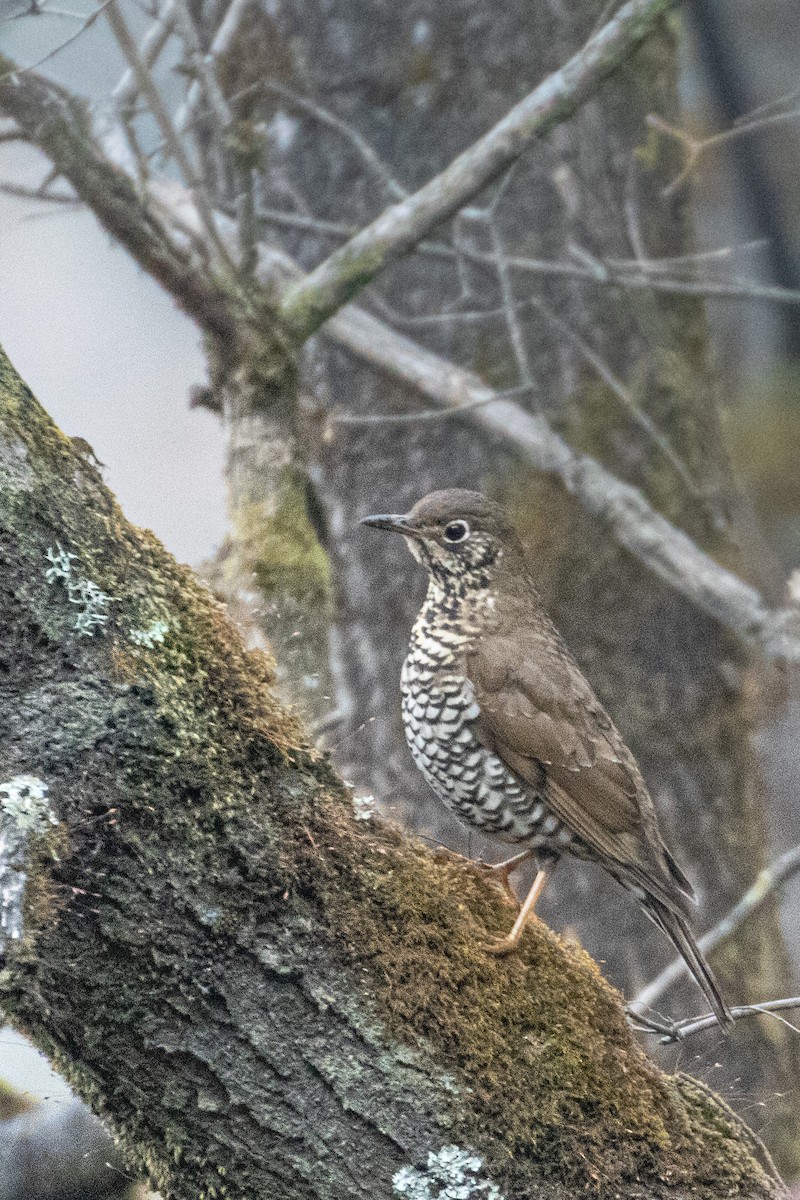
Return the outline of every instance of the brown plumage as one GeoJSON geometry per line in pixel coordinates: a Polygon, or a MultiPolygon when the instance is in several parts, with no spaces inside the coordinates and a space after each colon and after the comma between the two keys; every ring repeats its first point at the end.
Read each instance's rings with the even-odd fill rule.
{"type": "Polygon", "coordinates": [[[526,849],[498,869],[505,874],[526,857],[535,855],[540,870],[511,933],[498,948],[501,952],[513,949],[555,863],[565,851],[600,864],[634,895],[649,916],[672,940],[724,1027],[732,1017],[687,921],[693,890],[660,837],[654,806],[635,759],[546,614],[525,563],[521,545],[502,509],[477,493],[450,489],[424,497],[408,514],[367,517],[363,523],[401,532],[414,556],[429,569],[429,591],[413,631],[402,679],[404,724],[412,754],[436,793],[462,820],[502,840],[526,849]]]}

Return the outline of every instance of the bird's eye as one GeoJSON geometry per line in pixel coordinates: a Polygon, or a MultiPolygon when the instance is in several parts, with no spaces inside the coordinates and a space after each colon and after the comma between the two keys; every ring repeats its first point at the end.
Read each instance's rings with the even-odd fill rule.
{"type": "Polygon", "coordinates": [[[462,542],[469,536],[470,528],[466,521],[458,520],[449,523],[445,526],[443,535],[445,541],[451,544],[456,544],[462,542]]]}

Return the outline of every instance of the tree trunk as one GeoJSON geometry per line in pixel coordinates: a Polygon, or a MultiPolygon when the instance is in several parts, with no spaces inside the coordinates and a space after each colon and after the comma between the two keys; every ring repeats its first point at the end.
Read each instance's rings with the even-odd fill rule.
{"type": "MultiPolygon", "coordinates": [[[[519,957],[501,963],[481,949],[484,936],[508,923],[509,908],[470,867],[446,853],[434,854],[375,821],[355,822],[348,794],[271,695],[273,668],[260,651],[246,653],[217,601],[147,533],[128,526],[95,469],[80,458],[1,357],[0,402],[1,770],[7,799],[34,783],[55,818],[27,841],[23,935],[6,940],[1,1004],[115,1130],[130,1169],[145,1172],[167,1200],[204,1196],[333,1200],[427,1193],[439,1178],[485,1196],[491,1179],[508,1200],[591,1188],[634,1196],[771,1196],[777,1188],[754,1159],[746,1133],[714,1097],[686,1077],[664,1078],[632,1042],[618,1001],[583,951],[535,924],[519,957]]],[[[3,832],[21,828],[31,809],[4,803],[3,832]]]]}
{"type": "MultiPolygon", "coordinates": [[[[330,739],[342,771],[398,818],[464,852],[494,852],[444,814],[417,773],[403,742],[398,703],[398,672],[424,581],[401,544],[355,532],[357,518],[369,511],[402,511],[434,486],[481,487],[507,500],[530,544],[532,568],[559,625],[641,761],[673,848],[699,888],[701,930],[733,904],[765,859],[764,796],[750,740],[753,718],[749,700],[758,669],[734,638],[646,573],[556,486],[543,483],[463,418],[411,424],[331,425],[309,452],[326,518],[336,606],[332,653],[340,725],[330,739]]],[[[667,257],[692,250],[691,228],[683,204],[660,195],[677,168],[671,152],[649,139],[644,119],[649,110],[677,122],[675,36],[667,24],[578,115],[523,159],[500,196],[494,187],[478,203],[495,206],[489,223],[473,207],[442,229],[439,240],[468,252],[459,259],[419,254],[396,267],[380,284],[379,314],[390,305],[424,345],[480,373],[497,387],[524,383],[526,358],[534,385],[525,405],[543,409],[571,441],[644,490],[654,504],[713,554],[741,571],[733,490],[716,416],[703,310],[699,302],[653,293],[627,294],[564,279],[512,275],[514,303],[533,302],[509,331],[501,273],[488,254],[560,260],[575,252],[606,258],[667,257]],[[497,307],[498,314],[485,321],[459,320],[451,311],[497,307]],[[587,360],[586,345],[623,384],[623,395],[587,360]],[[451,317],[421,325],[418,318],[449,312],[451,317]]],[[[262,6],[263,30],[230,52],[238,88],[264,76],[282,88],[257,109],[271,133],[269,184],[262,199],[270,209],[289,208],[300,195],[315,217],[358,225],[379,212],[401,185],[411,191],[444,166],[584,40],[604,5],[464,5],[455,0],[398,5],[287,0],[280,8],[262,6]],[[311,117],[290,100],[293,91],[321,104],[376,149],[384,173],[366,160],[353,138],[311,117]]],[[[625,895],[593,868],[563,868],[542,911],[560,927],[572,926],[589,949],[607,962],[610,977],[632,994],[661,968],[671,952],[625,895]]],[[[743,1095],[768,1098],[772,1144],[789,1170],[798,1166],[796,1115],[776,1100],[797,1076],[797,1048],[788,1031],[767,1023],[725,1053],[725,1075],[743,1095]]],[[[775,911],[744,930],[716,964],[731,1001],[759,1000],[788,990],[788,972],[775,911]]],[[[414,393],[339,350],[327,349],[321,370],[339,413],[412,412],[420,403],[414,393]]],[[[330,251],[329,234],[283,233],[285,246],[308,268],[330,251]]],[[[685,987],[670,1006],[695,1008],[697,996],[685,987]]]]}

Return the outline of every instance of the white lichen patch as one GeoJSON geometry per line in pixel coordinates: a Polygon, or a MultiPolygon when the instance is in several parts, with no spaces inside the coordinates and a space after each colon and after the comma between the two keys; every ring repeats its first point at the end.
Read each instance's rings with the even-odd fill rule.
{"type": "Polygon", "coordinates": [[[79,607],[73,626],[80,636],[93,636],[96,629],[105,625],[108,620],[107,607],[111,599],[95,582],[86,578],[74,569],[73,564],[77,556],[56,543],[56,547],[49,547],[45,553],[51,565],[44,573],[48,582],[58,581],[63,583],[69,602],[79,607]]]}
{"type": "Polygon", "coordinates": [[[163,620],[154,620],[147,629],[136,629],[131,631],[129,635],[131,641],[137,645],[152,650],[158,644],[164,643],[166,635],[170,628],[170,622],[163,620]]]}
{"type": "Polygon", "coordinates": [[[47,798],[48,785],[36,776],[18,775],[0,785],[0,951],[7,940],[17,940],[22,936],[24,895],[27,876],[25,868],[28,845],[31,836],[43,832],[50,826],[59,824],[47,798]]]}
{"type": "Polygon", "coordinates": [[[27,449],[21,439],[8,440],[4,437],[0,437],[0,490],[6,490],[10,492],[23,492],[29,490],[33,481],[34,473],[29,461],[27,449]]]}
{"type": "Polygon", "coordinates": [[[372,819],[376,815],[375,804],[375,797],[372,795],[354,795],[352,799],[354,816],[356,821],[364,821],[372,819]]]}
{"type": "Polygon", "coordinates": [[[497,1185],[485,1177],[483,1160],[472,1152],[455,1146],[446,1146],[435,1152],[429,1152],[426,1167],[422,1169],[410,1166],[401,1168],[392,1179],[394,1192],[411,1200],[504,1200],[497,1185]]]}
{"type": "Polygon", "coordinates": [[[4,823],[9,820],[17,829],[27,833],[42,832],[50,825],[54,825],[58,822],[50,807],[50,803],[47,797],[48,785],[37,777],[28,775],[18,775],[0,785],[0,811],[4,823]]]}

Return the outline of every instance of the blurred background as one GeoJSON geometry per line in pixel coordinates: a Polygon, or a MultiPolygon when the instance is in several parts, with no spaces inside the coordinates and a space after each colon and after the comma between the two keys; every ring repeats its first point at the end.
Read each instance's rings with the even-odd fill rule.
{"type": "MultiPolygon", "coordinates": [[[[658,506],[779,604],[788,574],[800,565],[800,89],[800,8],[790,1],[692,0],[671,21],[643,84],[632,69],[548,142],[544,166],[531,153],[505,189],[480,199],[490,218],[466,215],[448,224],[439,241],[466,249],[464,262],[414,256],[364,301],[374,313],[505,387],[531,384],[525,404],[548,414],[564,435],[649,491],[658,506]],[[686,294],[642,319],[638,290],[604,329],[597,313],[606,299],[544,281],[535,302],[547,305],[546,328],[504,329],[441,318],[504,303],[497,256],[497,232],[512,253],[555,259],[576,248],[589,257],[642,258],[639,237],[654,262],[668,259],[686,294]],[[705,516],[693,515],[648,474],[650,459],[585,377],[586,357],[566,361],[587,340],[668,437],[693,473],[691,438],[714,442],[713,469],[703,481],[705,516]],[[649,401],[674,386],[650,363],[675,359],[690,340],[701,386],[689,422],[673,421],[671,401],[649,401]],[[692,287],[706,286],[707,337],[698,328],[692,287]],[[527,202],[545,214],[540,242],[525,231],[527,202]],[[492,275],[478,260],[489,244],[496,249],[492,275]]],[[[252,637],[275,645],[288,696],[302,705],[358,792],[375,794],[389,816],[466,852],[480,851],[437,812],[410,771],[393,710],[402,645],[422,583],[401,558],[351,539],[352,522],[364,511],[398,510],[435,484],[478,484],[511,501],[544,567],[546,593],[589,673],[626,732],[642,723],[637,704],[659,707],[658,731],[645,719],[641,742],[663,741],[648,772],[680,843],[685,813],[710,789],[724,809],[727,775],[675,767],[675,744],[693,762],[691,735],[662,732],[674,693],[692,688],[688,667],[676,682],[646,648],[637,668],[606,669],[600,660],[637,641],[648,622],[665,621],[667,649],[686,619],[660,600],[600,640],[586,630],[585,606],[598,581],[564,572],[564,545],[588,537],[541,483],[516,469],[506,448],[472,440],[462,427],[438,425],[429,461],[430,434],[356,426],[340,455],[341,429],[306,454],[311,520],[333,560],[331,640],[303,624],[303,594],[275,599],[261,577],[257,554],[243,566],[241,500],[231,459],[231,422],[195,397],[210,384],[208,350],[197,327],[56,179],[48,188],[58,199],[36,198],[49,166],[35,147],[10,139],[0,149],[0,340],[19,373],[65,432],[89,442],[128,518],[153,529],[175,556],[206,572],[252,637]],[[629,699],[642,675],[661,679],[660,699],[629,699]],[[368,482],[346,501],[341,479],[365,462],[368,482]],[[354,629],[365,647],[357,668],[347,659],[354,629]],[[529,515],[526,496],[538,511],[554,512],[545,530],[529,515]],[[402,598],[386,600],[385,579],[402,598]]],[[[396,18],[382,5],[255,2],[264,60],[238,49],[246,79],[273,71],[279,86],[301,90],[364,136],[408,188],[419,186],[578,44],[593,25],[537,4],[530,32],[523,6],[509,3],[488,27],[488,4],[411,5],[396,18]],[[547,53],[530,49],[544,25],[550,33],[547,53]],[[401,84],[393,78],[395,60],[409,68],[401,84]],[[402,34],[408,62],[393,45],[402,34]]],[[[703,627],[687,656],[701,659],[714,689],[736,691],[737,717],[720,714],[715,746],[728,746],[733,775],[764,780],[758,814],[767,831],[738,873],[725,861],[704,884],[703,928],[721,915],[761,867],[800,843],[800,697],[793,679],[716,643],[703,627]],[[744,768],[738,738],[755,749],[744,768]]],[[[264,230],[309,267],[336,245],[321,224],[366,220],[389,200],[347,141],[320,121],[304,126],[301,107],[286,97],[240,119],[262,123],[271,157],[257,188],[264,230]],[[310,233],[268,216],[276,210],[312,221],[310,233]]],[[[110,123],[127,64],[103,14],[82,28],[96,6],[86,0],[0,0],[0,52],[90,100],[99,128],[110,123]]],[[[715,1042],[672,1057],[672,1063],[707,1078],[753,1123],[789,1175],[800,1173],[798,1058],[791,1040],[758,1052],[784,1065],[717,1067],[715,1042]]],[[[73,1112],[68,1090],[19,1034],[0,1031],[0,1077],[9,1083],[9,1131],[52,1141],[47,1112],[73,1112]]],[[[400,411],[408,402],[325,347],[306,387],[304,437],[331,391],[345,414],[400,411]]],[[[550,921],[574,930],[629,992],[644,984],[670,954],[640,960],[608,946],[608,934],[582,923],[588,887],[578,872],[550,921]]],[[[23,1183],[0,1157],[0,1198],[113,1195],[130,1185],[109,1149],[92,1145],[78,1154],[113,1162],[91,1181],[23,1183]]],[[[786,884],[772,917],[782,933],[778,987],[800,991],[800,877],[786,884]]],[[[169,37],[153,72],[171,113],[179,112],[192,81],[180,37],[169,37]]],[[[160,15],[146,0],[118,4],[138,43],[160,15]]],[[[608,607],[629,568],[599,548],[608,607]]],[[[209,42],[226,6],[197,3],[192,10],[209,42]]],[[[717,817],[686,848],[681,861],[701,863],[717,817]]],[[[231,53],[219,71],[228,94],[236,94],[231,53]]],[[[145,115],[139,134],[146,152],[157,142],[145,115]]],[[[76,1127],[65,1121],[59,1136],[74,1147],[76,1127]]],[[[729,982],[742,972],[733,959],[721,969],[729,982]]],[[[753,785],[743,806],[753,812],[753,785]]]]}

